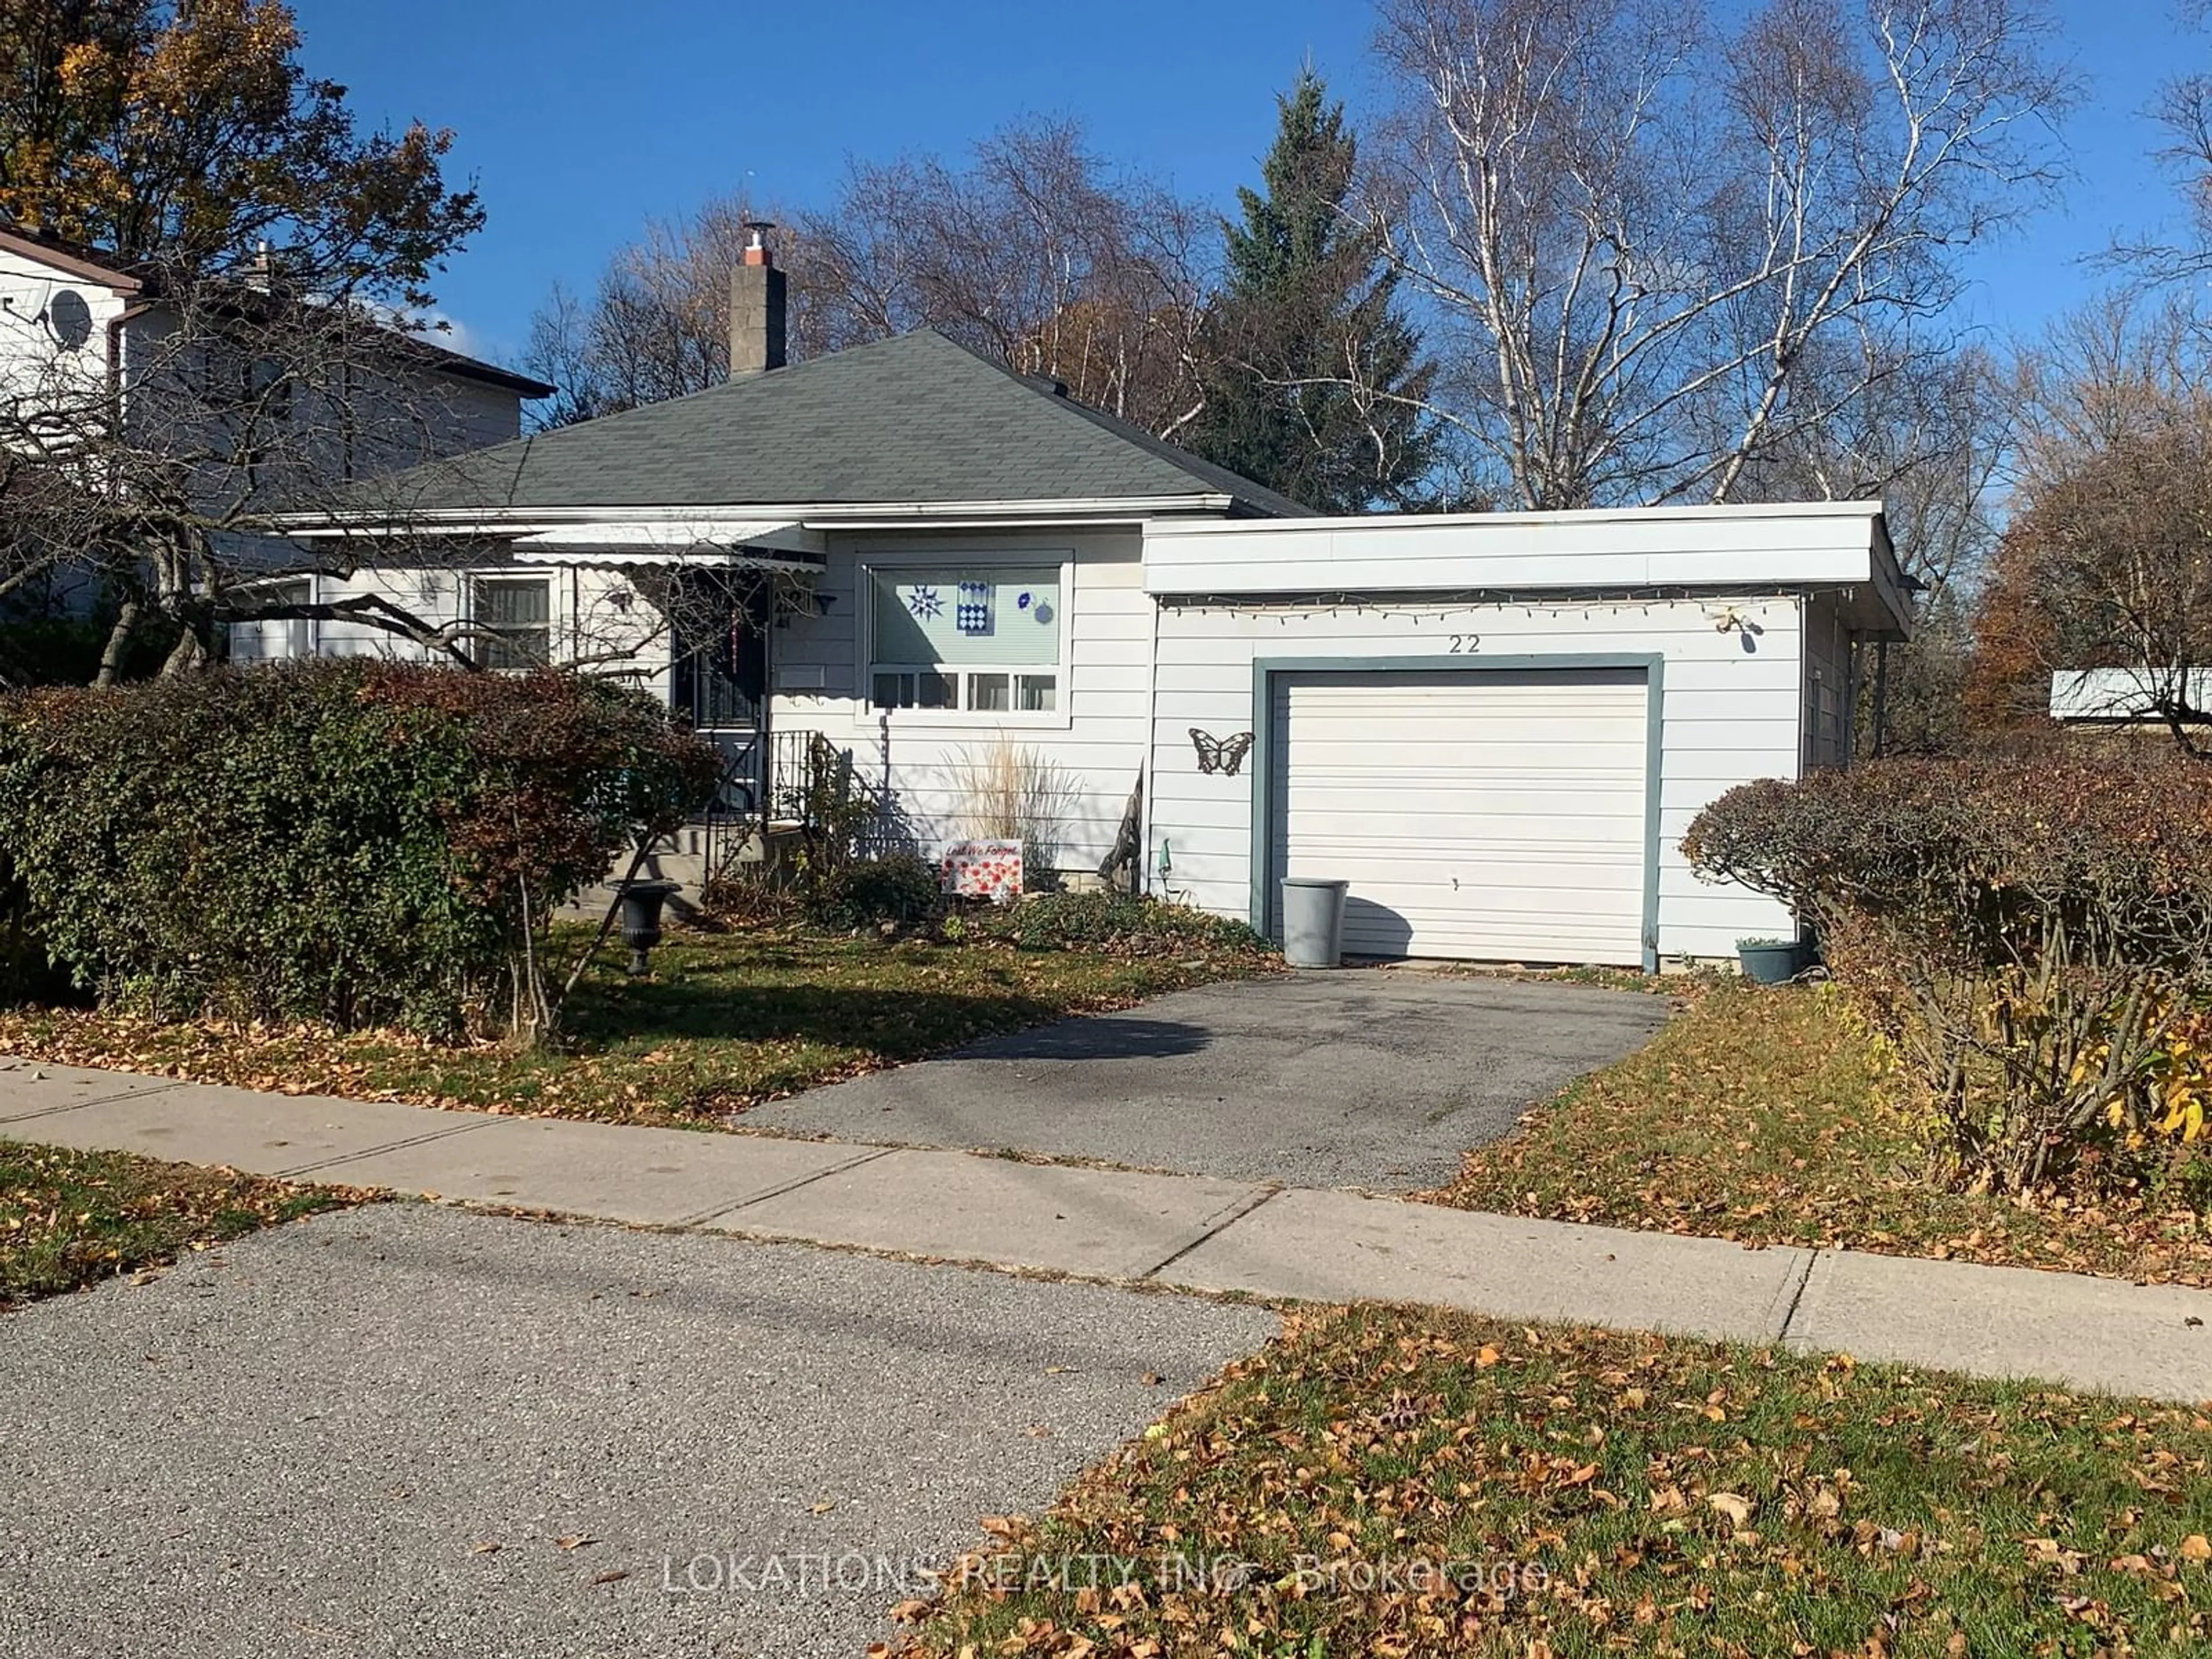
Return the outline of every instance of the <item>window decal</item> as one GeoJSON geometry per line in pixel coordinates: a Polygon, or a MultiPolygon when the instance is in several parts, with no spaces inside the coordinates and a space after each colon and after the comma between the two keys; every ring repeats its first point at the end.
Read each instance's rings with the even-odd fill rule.
{"type": "Polygon", "coordinates": [[[962,635],[978,635],[991,632],[990,583],[975,580],[963,580],[958,584],[956,608],[956,625],[962,635]]]}

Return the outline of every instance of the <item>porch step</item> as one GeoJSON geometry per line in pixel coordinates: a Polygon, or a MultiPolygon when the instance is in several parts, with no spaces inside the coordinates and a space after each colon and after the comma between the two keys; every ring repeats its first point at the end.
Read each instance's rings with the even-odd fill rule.
{"type": "MultiPolygon", "coordinates": [[[[726,820],[716,823],[687,823],[663,840],[659,848],[682,856],[705,857],[726,851],[734,842],[756,842],[761,836],[761,825],[736,820],[726,820]]],[[[778,820],[766,825],[766,835],[770,842],[797,836],[805,829],[799,822],[778,820]]],[[[742,851],[736,855],[742,861],[747,855],[742,851]]]]}

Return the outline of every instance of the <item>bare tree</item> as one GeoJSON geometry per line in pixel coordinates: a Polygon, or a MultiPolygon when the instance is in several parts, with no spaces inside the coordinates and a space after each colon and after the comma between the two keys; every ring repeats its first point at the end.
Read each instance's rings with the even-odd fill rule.
{"type": "Polygon", "coordinates": [[[1864,341],[1821,343],[1802,363],[1800,391],[1830,411],[1821,422],[1790,426],[1746,459],[1735,492],[1740,500],[1884,500],[1889,533],[1903,573],[1931,595],[1971,590],[1996,541],[2002,478],[2016,423],[2015,391],[1998,360],[1982,345],[1911,340],[1881,357],[1867,354],[1864,341]]]}
{"type": "Polygon", "coordinates": [[[779,259],[793,274],[796,303],[792,332],[798,356],[821,348],[807,321],[813,305],[809,245],[782,211],[737,197],[712,199],[687,218],[649,221],[641,239],[613,256],[588,301],[557,285],[533,317],[522,363],[525,370],[558,386],[559,392],[535,414],[540,426],[557,426],[702,391],[728,378],[731,276],[750,238],[749,225],[760,220],[781,222],[779,259]]]}
{"type": "Polygon", "coordinates": [[[2097,670],[2103,706],[2084,707],[2087,715],[2156,720],[2191,755],[2212,754],[2206,731],[2212,723],[2212,325],[2195,301],[2124,293],[2061,323],[2043,348],[2023,357],[2019,392],[2023,416],[2012,518],[1978,605],[1975,701],[1984,720],[2002,726],[2047,708],[2054,672],[2097,670]]]}
{"type": "Polygon", "coordinates": [[[356,507],[380,477],[477,443],[465,382],[447,373],[452,353],[379,306],[289,283],[275,259],[250,278],[147,260],[136,264],[137,295],[110,348],[33,328],[30,319],[0,319],[10,365],[0,411],[0,493],[9,503],[0,539],[0,600],[68,576],[100,584],[118,598],[98,678],[115,679],[143,632],[165,641],[168,672],[183,671],[216,656],[230,623],[285,617],[347,618],[462,661],[469,659],[459,637],[397,603],[369,595],[310,606],[283,584],[301,574],[349,574],[349,552],[307,550],[264,533],[270,515],[356,507]]]}
{"type": "Polygon", "coordinates": [[[558,289],[535,317],[525,367],[564,388],[547,420],[555,424],[704,389],[726,378],[730,281],[756,217],[780,222],[777,256],[789,275],[791,351],[794,361],[933,325],[1019,372],[1060,379],[1075,397],[1163,434],[1180,428],[1200,407],[1195,345],[1216,228],[1207,216],[1154,182],[1116,172],[1089,150],[1074,125],[1033,119],[986,139],[963,166],[927,156],[851,165],[835,203],[818,212],[780,211],[736,198],[712,202],[685,220],[650,223],[640,242],[617,253],[588,303],[558,289]]]}
{"type": "MultiPolygon", "coordinates": [[[[2154,157],[2174,179],[2187,214],[2185,230],[2179,235],[2152,234],[2118,240],[2101,258],[2100,263],[2146,287],[2193,281],[2212,270],[2212,74],[2198,71],[2176,76],[2162,83],[2148,114],[2166,136],[2154,157]]],[[[2212,0],[2182,0],[2176,9],[2184,22],[2201,26],[2212,15],[2212,0]]]]}
{"type": "Polygon", "coordinates": [[[1017,369],[1061,380],[1075,397],[1161,434],[1173,434],[1200,405],[1195,343],[1218,228],[1210,217],[1153,181],[1113,170],[1088,148],[1073,123],[1031,119],[983,141],[964,168],[930,157],[853,166],[834,208],[801,220],[802,239],[812,250],[804,281],[819,304],[823,343],[830,348],[935,325],[1017,369]]]}
{"type": "Polygon", "coordinates": [[[1511,499],[1528,508],[1741,496],[1753,465],[1839,416],[1905,352],[1936,349],[1914,330],[1958,296],[1955,250],[2008,222],[2055,177],[2048,124],[2067,100],[2068,83],[2044,57],[2051,26],[2034,0],[1775,0],[1727,27],[1676,0],[1384,0],[1381,50],[1401,94],[1395,121],[1382,131],[1366,210],[1432,314],[1426,337],[1444,363],[1428,406],[1488,459],[1511,499]]]}

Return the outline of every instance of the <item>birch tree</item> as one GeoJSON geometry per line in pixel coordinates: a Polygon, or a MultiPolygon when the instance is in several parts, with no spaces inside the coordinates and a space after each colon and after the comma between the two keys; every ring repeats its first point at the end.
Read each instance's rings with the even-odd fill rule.
{"type": "Polygon", "coordinates": [[[2051,24],[2034,0],[1773,0],[1728,23],[1679,0],[1384,0],[1379,46],[1398,94],[1365,203],[1369,218],[1432,315],[1425,335],[1443,367],[1426,407],[1489,463],[1504,499],[1527,509],[1741,498],[1756,463],[1843,413],[1902,356],[1935,350],[1921,327],[1959,297],[1958,251],[1992,235],[2032,204],[2057,176],[2051,122],[2068,100],[2068,82],[2050,60],[2051,24]]]}

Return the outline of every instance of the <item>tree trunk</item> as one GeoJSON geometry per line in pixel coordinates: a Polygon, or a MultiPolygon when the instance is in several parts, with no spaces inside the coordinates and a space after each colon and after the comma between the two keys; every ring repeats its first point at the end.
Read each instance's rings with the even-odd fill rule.
{"type": "Polygon", "coordinates": [[[120,675],[131,641],[136,633],[142,614],[142,607],[136,599],[124,601],[103,650],[94,682],[96,685],[103,687],[112,685],[120,675]]]}

